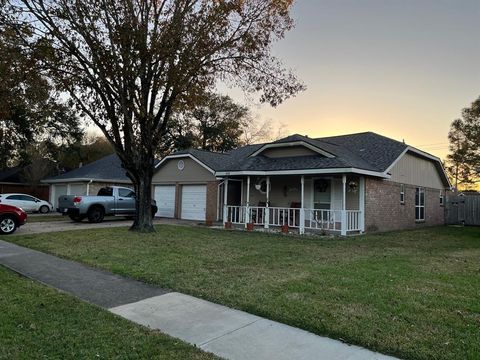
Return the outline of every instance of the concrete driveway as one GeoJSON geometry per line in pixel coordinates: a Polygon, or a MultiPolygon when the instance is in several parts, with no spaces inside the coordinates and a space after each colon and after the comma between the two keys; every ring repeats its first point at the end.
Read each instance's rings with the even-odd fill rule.
{"type": "MultiPolygon", "coordinates": [[[[105,222],[94,224],[96,223],[90,223],[86,220],[80,223],[71,221],[67,218],[64,219],[66,220],[38,222],[29,222],[18,229],[12,236],[25,235],[43,233],[63,231],[98,228],[127,227],[131,226],[133,220],[128,220],[122,217],[117,218],[113,217],[114,218],[106,218],[105,222]]],[[[154,224],[159,224],[162,220],[154,220],[154,224]]]]}
{"type": "MultiPolygon", "coordinates": [[[[88,220],[84,220],[80,223],[71,221],[68,217],[64,217],[60,220],[35,222],[28,222],[28,218],[26,224],[18,229],[12,236],[64,231],[98,228],[127,227],[131,226],[133,220],[126,219],[125,217],[116,217],[113,216],[105,218],[104,222],[95,224],[96,223],[89,223],[88,220]]],[[[204,227],[203,223],[196,221],[173,219],[163,218],[155,218],[153,221],[154,225],[165,224],[187,226],[196,226],[200,225],[204,227]]],[[[52,214],[52,216],[58,216],[58,214],[52,214]]],[[[36,215],[29,215],[30,218],[36,215]]]]}

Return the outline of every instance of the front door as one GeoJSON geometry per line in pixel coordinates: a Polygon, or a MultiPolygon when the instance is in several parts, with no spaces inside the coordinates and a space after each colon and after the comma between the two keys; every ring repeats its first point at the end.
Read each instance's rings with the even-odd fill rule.
{"type": "Polygon", "coordinates": [[[313,183],[314,196],[313,203],[315,209],[325,209],[327,210],[331,208],[332,190],[332,186],[331,179],[315,179],[313,183]]]}
{"type": "Polygon", "coordinates": [[[120,188],[118,191],[118,198],[116,214],[134,214],[135,212],[135,194],[133,190],[128,189],[124,188],[120,188]]]}

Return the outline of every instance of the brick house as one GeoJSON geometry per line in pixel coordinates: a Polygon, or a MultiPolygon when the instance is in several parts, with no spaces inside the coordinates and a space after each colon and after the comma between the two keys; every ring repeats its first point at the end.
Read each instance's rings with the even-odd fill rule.
{"type": "Polygon", "coordinates": [[[302,233],[309,231],[325,231],[344,235],[348,234],[413,228],[444,224],[444,198],[450,184],[441,163],[440,159],[420,150],[389,138],[370,132],[354,134],[313,139],[305,136],[293,135],[271,143],[250,145],[225,153],[216,153],[192,149],[175,153],[164,158],[157,165],[153,180],[154,192],[158,208],[157,216],[200,221],[210,223],[218,221],[239,226],[276,227],[285,225],[302,233]]]}

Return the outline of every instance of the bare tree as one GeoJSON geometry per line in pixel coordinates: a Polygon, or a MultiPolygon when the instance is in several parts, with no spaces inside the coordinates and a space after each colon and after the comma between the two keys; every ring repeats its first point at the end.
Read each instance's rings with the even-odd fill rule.
{"type": "Polygon", "coordinates": [[[212,91],[218,81],[228,82],[250,93],[258,93],[261,101],[275,106],[304,88],[303,84],[271,54],[271,43],[284,37],[285,32],[292,28],[293,23],[289,13],[293,0],[86,0],[80,1],[62,0],[9,0],[9,10],[1,18],[18,26],[28,22],[33,28],[32,39],[45,38],[44,44],[50,50],[44,61],[51,78],[70,95],[78,108],[98,126],[114,147],[135,187],[137,195],[137,213],[132,229],[143,231],[153,231],[150,202],[155,149],[159,149],[167,130],[172,112],[192,104],[207,91],[212,91]]]}

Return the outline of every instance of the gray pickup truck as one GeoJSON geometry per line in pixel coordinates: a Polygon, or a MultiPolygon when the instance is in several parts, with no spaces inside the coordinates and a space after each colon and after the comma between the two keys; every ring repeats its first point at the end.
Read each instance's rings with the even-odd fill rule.
{"type": "MultiPolygon", "coordinates": [[[[123,216],[130,217],[134,216],[136,212],[135,205],[135,194],[133,190],[129,188],[112,186],[99,189],[97,196],[71,195],[63,195],[59,197],[58,202],[57,212],[68,216],[74,221],[79,222],[86,218],[92,223],[99,223],[103,221],[105,216],[123,216]]],[[[157,211],[156,202],[152,199],[152,217],[157,211]]]]}

